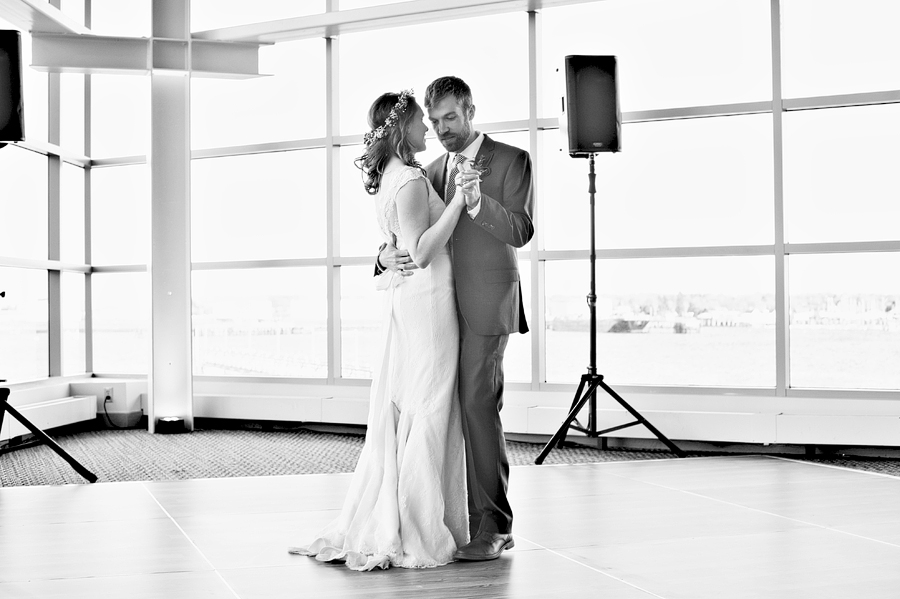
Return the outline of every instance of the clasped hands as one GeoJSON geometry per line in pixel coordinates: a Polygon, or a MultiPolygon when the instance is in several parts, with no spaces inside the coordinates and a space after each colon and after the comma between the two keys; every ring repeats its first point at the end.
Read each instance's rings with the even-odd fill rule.
{"type": "Polygon", "coordinates": [[[481,199],[480,180],[481,171],[471,167],[467,159],[462,164],[455,178],[455,183],[458,189],[461,190],[468,210],[474,209],[479,203],[481,199]]]}
{"type": "MultiPolygon", "coordinates": [[[[461,193],[455,194],[454,199],[458,199],[460,195],[465,202],[467,210],[471,210],[478,206],[481,200],[480,179],[481,171],[470,167],[467,161],[462,164],[454,182],[461,193]]],[[[392,232],[390,241],[378,255],[378,263],[386,270],[392,271],[404,276],[412,275],[412,271],[419,268],[413,261],[408,250],[396,248],[396,237],[392,232]]]]}

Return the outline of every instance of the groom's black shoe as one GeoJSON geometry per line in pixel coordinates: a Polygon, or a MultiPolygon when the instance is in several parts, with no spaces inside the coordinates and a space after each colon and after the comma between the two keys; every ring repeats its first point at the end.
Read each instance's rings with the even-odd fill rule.
{"type": "Polygon", "coordinates": [[[505,534],[491,533],[486,531],[480,533],[467,544],[459,548],[454,555],[454,559],[466,561],[484,561],[496,559],[501,555],[504,550],[514,547],[515,543],[511,534],[505,534]]]}

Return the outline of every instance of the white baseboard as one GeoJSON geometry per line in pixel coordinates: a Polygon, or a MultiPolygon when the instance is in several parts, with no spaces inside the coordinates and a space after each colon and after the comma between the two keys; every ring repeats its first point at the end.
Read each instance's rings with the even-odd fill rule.
{"type": "MultiPolygon", "coordinates": [[[[805,407],[822,408],[825,413],[804,413],[804,403],[784,400],[773,409],[771,400],[757,397],[739,398],[738,407],[715,397],[690,397],[683,403],[695,409],[666,409],[660,398],[635,394],[628,397],[628,403],[665,436],[671,440],[769,445],[811,444],[886,447],[900,447],[900,416],[888,409],[865,411],[873,406],[858,401],[859,412],[833,409],[828,399],[814,400],[805,407]],[[745,409],[751,405],[759,406],[759,412],[745,409]]],[[[343,391],[340,396],[328,392],[336,388],[307,386],[301,389],[303,395],[293,395],[284,388],[271,395],[235,394],[209,392],[194,396],[194,415],[200,417],[287,421],[358,425],[366,423],[368,408],[368,388],[362,387],[343,391]]],[[[505,431],[511,434],[550,436],[557,431],[567,416],[571,397],[566,395],[512,391],[508,393],[501,415],[505,431]]],[[[636,421],[633,416],[609,398],[602,397],[598,403],[596,428],[600,430],[636,421]]],[[[607,434],[611,439],[656,439],[655,435],[641,423],[607,434]]],[[[586,407],[579,415],[580,424],[586,424],[588,413],[586,407]]],[[[576,436],[582,434],[573,430],[569,435],[576,436]]]]}
{"type": "Polygon", "coordinates": [[[243,420],[264,420],[358,425],[367,423],[368,399],[362,398],[324,396],[250,395],[216,394],[195,394],[193,408],[195,417],[242,419],[243,420]]]}
{"type": "MultiPolygon", "coordinates": [[[[45,430],[79,422],[95,419],[97,398],[93,396],[71,396],[62,398],[39,401],[21,406],[14,406],[18,412],[40,430],[45,430]]],[[[7,441],[13,438],[30,433],[29,429],[10,414],[6,412],[0,432],[0,441],[7,441]]]]}
{"type": "MultiPolygon", "coordinates": [[[[736,392],[725,395],[701,391],[674,393],[633,389],[619,390],[627,402],[662,433],[673,441],[773,445],[833,445],[872,447],[900,447],[900,398],[895,394],[872,398],[845,398],[833,392],[805,392],[786,397],[736,392]]],[[[365,385],[334,385],[310,383],[200,380],[194,383],[193,416],[198,417],[357,425],[367,424],[369,387],[365,385]]],[[[89,378],[79,381],[17,386],[10,401],[42,429],[93,418],[105,409],[118,418],[127,419],[147,414],[146,380],[89,378]],[[111,389],[113,401],[104,405],[102,396],[111,389]],[[93,410],[82,400],[78,396],[90,397],[94,402],[93,410]]],[[[549,436],[556,432],[566,418],[572,399],[572,390],[524,390],[513,386],[506,391],[502,417],[505,431],[512,434],[549,436]]],[[[631,422],[634,418],[607,395],[598,393],[597,430],[631,422]]],[[[616,439],[654,439],[654,435],[641,424],[607,434],[616,439]]],[[[23,433],[7,433],[10,417],[5,418],[2,440],[23,433]]],[[[582,410],[578,420],[585,424],[588,410],[582,410]]]]}

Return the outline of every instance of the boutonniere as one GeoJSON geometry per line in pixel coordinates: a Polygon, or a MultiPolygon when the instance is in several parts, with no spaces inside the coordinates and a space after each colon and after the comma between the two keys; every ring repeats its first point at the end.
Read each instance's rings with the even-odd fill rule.
{"type": "Polygon", "coordinates": [[[479,176],[484,176],[491,171],[490,170],[485,160],[485,156],[481,155],[475,160],[470,161],[469,169],[479,172],[479,176]]]}

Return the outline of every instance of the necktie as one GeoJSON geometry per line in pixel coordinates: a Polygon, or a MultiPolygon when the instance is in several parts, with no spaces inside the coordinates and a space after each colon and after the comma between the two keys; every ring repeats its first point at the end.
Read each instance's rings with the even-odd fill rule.
{"type": "Polygon", "coordinates": [[[456,190],[455,178],[459,171],[459,166],[465,159],[465,155],[457,154],[454,159],[454,163],[449,175],[447,185],[447,189],[445,195],[445,204],[449,204],[455,194],[456,190]]]}

